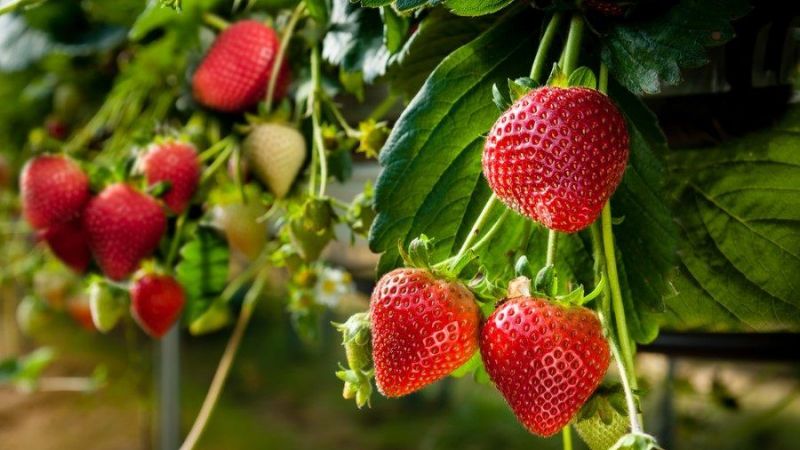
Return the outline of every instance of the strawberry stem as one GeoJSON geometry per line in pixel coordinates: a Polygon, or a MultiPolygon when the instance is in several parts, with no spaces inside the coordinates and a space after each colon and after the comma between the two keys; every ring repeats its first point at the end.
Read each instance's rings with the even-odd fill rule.
{"type": "Polygon", "coordinates": [[[205,24],[219,31],[223,31],[230,25],[228,21],[215,14],[206,12],[202,15],[202,19],[205,24]]]}
{"type": "Polygon", "coordinates": [[[483,209],[476,220],[458,252],[453,258],[449,259],[451,267],[463,256],[468,252],[475,240],[479,235],[481,230],[487,221],[494,206],[497,201],[497,196],[493,193],[487,201],[483,209]]]}
{"type": "Polygon", "coordinates": [[[269,272],[262,267],[260,272],[245,297],[235,328],[221,358],[209,389],[196,419],[189,433],[180,448],[182,450],[191,450],[195,447],[208,423],[224,386],[245,331],[253,313],[255,305],[260,298],[269,272]]]}
{"type": "Polygon", "coordinates": [[[399,98],[399,96],[395,94],[390,94],[382,100],[373,110],[369,115],[368,118],[376,121],[380,121],[388,112],[392,110],[399,98]]]}
{"type": "Polygon", "coordinates": [[[572,437],[570,425],[569,424],[564,427],[562,431],[563,443],[563,449],[566,450],[572,450],[573,448],[572,441],[572,437]]]}
{"type": "Polygon", "coordinates": [[[310,100],[313,131],[314,148],[318,154],[318,160],[320,168],[320,184],[318,196],[323,198],[325,195],[328,175],[328,166],[321,126],[320,116],[321,112],[321,104],[324,94],[321,83],[321,65],[318,45],[312,49],[311,60],[311,65],[313,89],[310,100]]]}
{"type": "Polygon", "coordinates": [[[0,15],[17,11],[37,6],[47,0],[17,0],[6,4],[0,7],[0,15]]]}
{"type": "Polygon", "coordinates": [[[601,219],[601,224],[603,244],[605,256],[605,264],[612,301],[612,306],[621,348],[623,358],[626,368],[626,374],[630,376],[632,388],[637,389],[633,357],[634,352],[627,326],[624,307],[618,274],[614,238],[612,228],[611,208],[609,203],[607,203],[603,209],[601,219]]]}
{"type": "Polygon", "coordinates": [[[563,71],[568,77],[577,67],[578,60],[584,23],[581,14],[574,14],[571,19],[569,32],[565,48],[563,71]]]}
{"type": "Polygon", "coordinates": [[[297,5],[292,14],[281,37],[280,47],[274,61],[267,87],[266,98],[266,109],[268,113],[271,112],[275,89],[280,72],[283,65],[284,59],[288,44],[292,37],[296,26],[298,22],[303,16],[306,10],[305,1],[301,1],[297,5]]]}
{"type": "Polygon", "coordinates": [[[183,235],[183,231],[187,216],[187,212],[185,211],[177,218],[176,222],[174,235],[171,241],[168,254],[165,262],[167,270],[173,271],[172,267],[174,260],[177,255],[178,248],[183,235]]]}
{"type": "Polygon", "coordinates": [[[531,69],[530,78],[539,83],[543,74],[546,61],[546,57],[550,46],[556,34],[561,17],[561,13],[555,13],[551,18],[540,41],[531,69]]]}

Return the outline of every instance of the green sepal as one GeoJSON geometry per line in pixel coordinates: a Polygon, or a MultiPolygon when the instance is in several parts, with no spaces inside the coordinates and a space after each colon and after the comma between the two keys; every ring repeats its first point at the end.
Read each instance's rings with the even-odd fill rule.
{"type": "Polygon", "coordinates": [[[565,87],[569,87],[569,80],[567,76],[557,62],[554,64],[546,84],[549,86],[567,88],[565,87]]]}
{"type": "Polygon", "coordinates": [[[538,293],[543,293],[547,296],[552,295],[555,286],[557,286],[557,279],[556,270],[554,265],[547,265],[540,270],[537,274],[534,281],[533,290],[538,293]]]}
{"type": "Polygon", "coordinates": [[[498,84],[492,84],[492,99],[498,109],[502,112],[506,111],[511,105],[512,103],[507,93],[503,93],[497,85],[498,84]]]}
{"type": "Polygon", "coordinates": [[[521,98],[537,87],[539,87],[537,82],[530,78],[526,77],[522,77],[514,80],[507,80],[509,93],[512,103],[521,98]]]}
{"type": "Polygon", "coordinates": [[[663,450],[658,444],[654,437],[643,433],[629,433],[620,438],[614,446],[608,450],[663,450]]]}
{"type": "Polygon", "coordinates": [[[583,66],[574,70],[569,76],[567,81],[568,87],[584,87],[592,89],[597,89],[597,79],[594,73],[588,68],[583,66]]]}

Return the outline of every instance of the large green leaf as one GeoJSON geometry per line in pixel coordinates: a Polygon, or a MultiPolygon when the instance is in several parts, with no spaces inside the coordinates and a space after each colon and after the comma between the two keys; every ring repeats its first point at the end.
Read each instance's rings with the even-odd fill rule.
{"type": "Polygon", "coordinates": [[[681,229],[681,278],[678,295],[668,299],[668,324],[673,327],[714,327],[747,328],[763,331],[800,329],[800,232],[800,137],[799,133],[788,128],[797,125],[788,120],[787,125],[730,142],[717,148],[673,152],[669,159],[674,178],[683,183],[675,210],[681,229]]]}
{"type": "Polygon", "coordinates": [[[423,19],[416,30],[396,55],[391,58],[388,77],[391,82],[392,89],[410,97],[416,94],[434,68],[448,55],[456,49],[472,40],[487,28],[491,22],[454,16],[441,9],[436,9],[423,19]]]}
{"type": "Polygon", "coordinates": [[[614,227],[615,238],[619,251],[621,284],[628,293],[623,296],[632,337],[639,342],[648,342],[657,336],[657,317],[653,314],[662,312],[665,308],[663,299],[672,289],[668,277],[676,263],[677,232],[664,193],[665,170],[658,156],[666,151],[666,142],[654,116],[641,101],[616,83],[611,83],[610,94],[625,115],[630,139],[630,160],[622,182],[612,199],[612,212],[614,216],[622,218],[622,222],[614,227]]]}
{"type": "Polygon", "coordinates": [[[514,18],[502,21],[473,41],[452,53],[433,72],[397,122],[381,154],[380,160],[383,170],[376,184],[376,206],[378,213],[370,234],[370,247],[377,252],[383,252],[379,270],[385,271],[399,264],[397,242],[408,242],[422,232],[437,239],[434,255],[438,258],[445,258],[464,236],[485,202],[489,191],[481,177],[480,160],[484,135],[500,114],[491,100],[491,86],[506,79],[526,74],[534,53],[531,33],[520,33],[533,19],[531,14],[524,14],[514,18]]]}
{"type": "Polygon", "coordinates": [[[729,21],[746,13],[749,8],[748,0],[681,0],[664,13],[642,20],[621,22],[610,29],[603,39],[602,58],[608,65],[613,76],[628,89],[635,93],[657,93],[663,85],[675,85],[681,80],[681,69],[701,66],[707,62],[706,47],[721,45],[733,38],[735,33],[729,21]]]}

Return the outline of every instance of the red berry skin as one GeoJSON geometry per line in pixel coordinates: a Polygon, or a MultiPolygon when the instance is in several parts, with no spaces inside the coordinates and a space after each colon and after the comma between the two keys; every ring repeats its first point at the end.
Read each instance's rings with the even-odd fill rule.
{"type": "Polygon", "coordinates": [[[184,290],[174,278],[166,275],[147,274],[134,281],[130,290],[131,304],[131,314],[144,331],[155,338],[161,338],[179,318],[185,302],[184,290]]]}
{"type": "Polygon", "coordinates": [[[53,254],[60,260],[76,272],[81,273],[85,272],[91,261],[91,252],[89,248],[87,236],[83,228],[81,219],[77,218],[67,222],[53,225],[46,229],[39,232],[39,238],[46,242],[53,254]]]}
{"type": "Polygon", "coordinates": [[[486,140],[482,160],[483,172],[492,190],[506,205],[553,230],[570,233],[584,229],[597,219],[606,203],[621,181],[629,155],[629,140],[623,116],[607,96],[593,89],[575,87],[571,88],[543,87],[533,90],[515,102],[495,123],[486,140]]]}
{"type": "Polygon", "coordinates": [[[609,365],[610,351],[599,320],[589,309],[581,307],[564,307],[539,298],[519,297],[507,300],[489,317],[481,332],[480,349],[487,372],[522,424],[531,432],[541,436],[550,436],[562,429],[580,409],[600,383],[609,365]]]}
{"type": "Polygon", "coordinates": [[[121,280],[137,269],[141,260],[149,256],[157,247],[166,229],[166,218],[160,205],[155,199],[142,193],[123,183],[117,183],[106,188],[88,203],[84,213],[83,222],[89,241],[89,245],[98,264],[106,276],[117,281],[121,280]]]}
{"type": "Polygon", "coordinates": [[[77,164],[63,156],[47,155],[33,158],[25,164],[20,179],[20,186],[24,216],[34,229],[41,229],[77,218],[90,197],[89,179],[77,164]]]}
{"type": "Polygon", "coordinates": [[[187,208],[197,188],[200,176],[201,166],[195,149],[191,144],[174,141],[151,146],[142,158],[142,166],[147,182],[151,186],[160,182],[169,182],[171,186],[169,190],[163,197],[163,201],[173,213],[180,214],[187,208]]]}
{"type": "MultiPolygon", "coordinates": [[[[192,84],[194,96],[199,103],[214,110],[232,113],[244,111],[254,106],[265,97],[268,82],[280,45],[278,36],[273,29],[257,21],[251,20],[244,20],[235,23],[220,33],[193,76],[192,84]]],[[[279,101],[286,93],[290,80],[289,67],[284,60],[277,79],[274,100],[279,101]]]]}
{"type": "Polygon", "coordinates": [[[372,331],[373,356],[377,388],[385,397],[398,397],[408,394],[443,378],[470,359],[478,347],[478,330],[480,314],[472,293],[459,283],[437,279],[427,271],[420,269],[397,269],[381,277],[372,294],[370,308],[372,331]]]}

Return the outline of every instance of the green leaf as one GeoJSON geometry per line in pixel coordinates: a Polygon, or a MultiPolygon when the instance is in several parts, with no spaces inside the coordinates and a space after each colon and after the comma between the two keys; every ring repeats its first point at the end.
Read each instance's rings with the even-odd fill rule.
{"type": "Polygon", "coordinates": [[[567,84],[571,87],[585,87],[593,89],[597,89],[597,81],[595,76],[593,72],[589,68],[585,67],[579,67],[570,74],[568,78],[567,84]]]}
{"type": "Polygon", "coordinates": [[[746,13],[750,7],[746,0],[680,0],[665,13],[640,20],[618,22],[602,39],[602,59],[608,65],[610,73],[622,84],[634,93],[658,93],[663,85],[675,85],[681,81],[681,69],[699,67],[708,61],[706,47],[722,45],[734,37],[734,30],[729,21],[746,13]]]}
{"type": "Polygon", "coordinates": [[[444,0],[445,5],[454,13],[460,16],[472,16],[470,17],[485,15],[494,13],[502,9],[513,2],[513,0],[444,0]]]}
{"type": "Polygon", "coordinates": [[[305,0],[308,11],[310,16],[321,26],[325,26],[328,22],[330,14],[330,5],[328,0],[305,0]]]}
{"type": "Polygon", "coordinates": [[[668,161],[679,190],[675,211],[681,230],[680,254],[681,270],[676,285],[678,294],[668,299],[668,325],[679,328],[712,327],[716,329],[751,329],[759,331],[798,330],[800,326],[800,238],[800,158],[797,149],[800,145],[800,133],[790,130],[795,124],[787,120],[786,125],[731,141],[717,148],[679,151],[672,152],[668,161]]]}
{"type": "Polygon", "coordinates": [[[456,49],[468,43],[486,29],[489,22],[485,20],[468,19],[451,15],[440,9],[434,10],[421,21],[418,28],[395,55],[391,58],[389,70],[389,77],[392,89],[409,97],[413,96],[420,88],[431,71],[448,55],[456,49]]]}
{"type": "Polygon", "coordinates": [[[409,27],[409,22],[407,18],[399,15],[389,6],[385,6],[380,9],[381,17],[383,20],[384,44],[390,53],[393,54],[400,50],[407,36],[409,27]]]}
{"type": "Polygon", "coordinates": [[[181,260],[176,269],[177,279],[184,288],[187,299],[188,322],[192,323],[206,312],[226,286],[228,278],[228,269],[229,253],[227,243],[213,231],[205,228],[198,228],[195,232],[193,238],[180,249],[181,260]]]}
{"type": "MultiPolygon", "coordinates": [[[[534,50],[530,33],[519,34],[519,30],[531,26],[532,15],[528,13],[500,22],[469,44],[462,47],[447,57],[433,72],[397,122],[379,158],[383,169],[376,186],[376,207],[378,214],[370,233],[370,247],[377,252],[383,252],[378,271],[383,272],[399,265],[400,259],[396,249],[398,240],[406,245],[415,237],[423,233],[436,239],[436,247],[432,253],[434,260],[444,259],[464,237],[488,198],[489,190],[481,175],[480,162],[484,136],[499,115],[492,101],[491,87],[495,83],[503,82],[510,76],[526,75],[534,50]]],[[[513,260],[507,265],[513,273],[513,260]]],[[[520,223],[509,219],[509,224],[520,223]]]]}
{"type": "Polygon", "coordinates": [[[365,81],[370,82],[385,73],[389,59],[390,53],[384,44],[384,27],[379,11],[361,7],[346,0],[333,0],[330,18],[330,30],[325,36],[323,43],[323,56],[325,60],[334,65],[341,65],[342,69],[349,72],[362,72],[365,81]]]}
{"type": "Polygon", "coordinates": [[[0,385],[8,383],[26,389],[30,389],[35,385],[45,368],[49,366],[55,355],[54,351],[48,347],[41,347],[24,356],[14,358],[10,358],[0,361],[0,385]]]}

